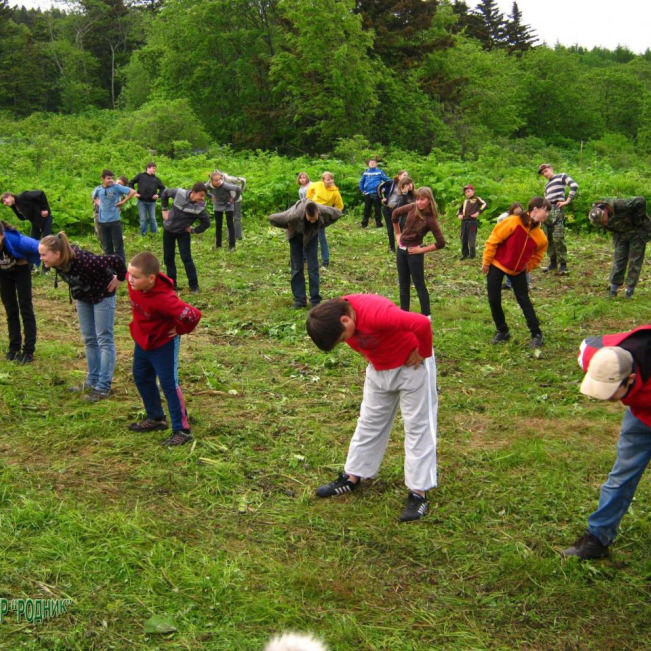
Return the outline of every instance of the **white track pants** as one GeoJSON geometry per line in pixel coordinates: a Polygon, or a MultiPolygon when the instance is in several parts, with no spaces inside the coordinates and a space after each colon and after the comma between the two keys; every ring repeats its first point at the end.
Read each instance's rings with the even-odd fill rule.
{"type": "Polygon", "coordinates": [[[429,490],[437,485],[436,448],[438,399],[436,385],[436,363],[433,355],[416,369],[404,366],[386,371],[378,371],[371,365],[367,366],[362,403],[355,433],[350,444],[344,472],[364,478],[374,477],[377,473],[384,455],[399,404],[405,427],[405,456],[404,469],[406,486],[411,490],[429,490]]]}

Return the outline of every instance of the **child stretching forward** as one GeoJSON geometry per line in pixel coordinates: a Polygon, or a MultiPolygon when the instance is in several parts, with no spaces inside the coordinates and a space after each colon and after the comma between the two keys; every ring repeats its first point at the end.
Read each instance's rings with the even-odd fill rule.
{"type": "Polygon", "coordinates": [[[172,435],[160,444],[167,446],[181,445],[192,441],[183,396],[178,383],[178,358],[181,334],[187,334],[193,331],[201,318],[201,312],[180,300],[174,291],[172,280],[160,272],[160,264],[157,257],[146,251],[135,256],[130,262],[127,275],[129,296],[132,308],[133,319],[129,328],[135,343],[133,366],[134,381],[143,400],[147,416],[144,421],[130,424],[129,429],[136,432],[145,432],[168,429],[156,381],[157,377],[167,402],[172,424],[172,435]]]}
{"type": "Polygon", "coordinates": [[[437,397],[436,382],[436,368],[432,343],[431,323],[425,316],[403,311],[385,297],[369,294],[356,294],[328,300],[313,308],[309,313],[306,325],[309,336],[321,350],[328,351],[342,341],[368,359],[362,403],[356,429],[350,445],[344,471],[336,480],[317,489],[317,496],[327,498],[351,492],[358,487],[360,479],[375,477],[386,449],[398,406],[401,410],[405,432],[405,483],[409,490],[406,507],[399,519],[403,522],[417,520],[427,513],[426,491],[437,485],[436,462],[437,397]]]}

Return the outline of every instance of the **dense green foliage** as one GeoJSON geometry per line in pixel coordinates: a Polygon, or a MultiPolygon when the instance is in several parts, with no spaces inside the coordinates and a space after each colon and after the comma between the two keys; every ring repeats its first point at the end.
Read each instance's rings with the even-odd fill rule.
{"type": "MultiPolygon", "coordinates": [[[[497,9],[494,0],[481,0],[474,9],[459,0],[324,0],[308,3],[297,0],[166,0],[162,2],[128,2],[124,0],[80,0],[49,11],[10,9],[0,0],[0,108],[22,117],[35,111],[73,113],[92,108],[119,108],[125,122],[134,126],[122,134],[128,138],[147,128],[146,112],[158,123],[172,110],[164,104],[183,100],[183,120],[173,127],[178,132],[149,147],[168,154],[175,153],[174,140],[204,149],[206,132],[216,142],[239,148],[277,149],[289,154],[332,153],[336,139],[361,136],[374,143],[428,154],[436,148],[458,155],[474,155],[496,138],[538,138],[557,147],[619,136],[646,161],[651,151],[651,54],[636,55],[622,47],[614,51],[536,45],[535,26],[528,26],[516,3],[506,19],[497,9]]],[[[156,130],[137,139],[155,139],[156,130]]]]}
{"type": "MultiPolygon", "coordinates": [[[[132,178],[152,158],[151,136],[164,143],[168,155],[157,155],[158,175],[168,187],[189,187],[193,182],[206,180],[215,167],[247,178],[246,202],[249,219],[263,221],[268,214],[285,208],[296,200],[295,176],[303,169],[315,181],[325,169],[333,172],[348,210],[362,202],[357,185],[368,155],[379,154],[384,159],[383,166],[390,176],[406,168],[418,185],[430,185],[442,211],[451,214],[459,207],[463,186],[470,182],[490,205],[484,219],[491,221],[515,200],[526,203],[531,197],[542,193],[544,181],[537,173],[538,166],[543,160],[570,174],[580,185],[579,195],[569,208],[569,227],[587,226],[587,213],[593,201],[604,196],[651,195],[647,169],[624,136],[609,136],[578,150],[549,147],[535,137],[513,141],[502,138],[477,150],[476,160],[460,159],[437,148],[427,155],[371,144],[361,136],[338,140],[329,158],[289,157],[260,150],[243,152],[211,144],[203,153],[189,154],[189,140],[175,140],[169,124],[183,124],[206,143],[207,136],[196,122],[183,119],[188,105],[179,100],[162,106],[160,115],[169,115],[167,120],[156,121],[154,112],[137,110],[130,119],[115,111],[93,111],[77,116],[35,114],[23,120],[0,119],[4,147],[0,147],[0,189],[15,192],[38,188],[46,190],[53,211],[55,227],[75,233],[88,232],[92,223],[90,192],[100,181],[101,170],[106,167],[132,178]],[[175,112],[166,112],[171,105],[175,112]]],[[[124,210],[123,219],[128,223],[137,224],[136,205],[130,204],[124,210]]],[[[12,214],[0,205],[0,212],[12,214]]]]}

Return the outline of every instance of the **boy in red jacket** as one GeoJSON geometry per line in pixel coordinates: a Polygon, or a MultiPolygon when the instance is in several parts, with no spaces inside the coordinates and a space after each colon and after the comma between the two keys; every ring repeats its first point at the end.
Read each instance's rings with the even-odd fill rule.
{"type": "Polygon", "coordinates": [[[377,473],[387,446],[398,406],[403,417],[405,433],[405,484],[409,490],[406,507],[399,519],[403,522],[417,520],[427,513],[426,491],[436,486],[436,443],[437,409],[436,369],[432,344],[431,322],[426,316],[405,311],[384,297],[370,294],[356,294],[326,301],[311,309],[306,324],[308,334],[321,350],[328,351],[342,341],[368,359],[362,404],[356,429],[350,444],[344,472],[334,481],[317,489],[317,497],[330,497],[352,492],[358,487],[360,479],[374,477],[377,473]]]}
{"type": "Polygon", "coordinates": [[[134,381],[143,400],[147,416],[144,421],[130,424],[129,429],[136,432],[145,432],[168,429],[156,381],[157,377],[167,402],[172,424],[172,435],[161,443],[165,446],[176,446],[192,441],[183,395],[178,383],[178,357],[181,334],[187,334],[193,331],[201,318],[201,312],[179,299],[174,290],[174,284],[172,280],[160,272],[160,264],[157,257],[146,251],[135,256],[128,265],[127,282],[133,317],[130,327],[131,334],[135,342],[133,369],[134,381]]]}
{"type": "Polygon", "coordinates": [[[585,339],[582,343],[578,360],[579,364],[586,373],[580,388],[581,393],[593,398],[613,402],[620,402],[628,407],[622,421],[617,447],[616,460],[606,482],[602,485],[598,509],[589,516],[587,530],[572,546],[562,552],[564,556],[576,556],[581,559],[597,559],[609,556],[609,549],[617,534],[620,522],[631,504],[638,484],[651,459],[651,325],[643,325],[629,332],[610,334],[585,339]]]}

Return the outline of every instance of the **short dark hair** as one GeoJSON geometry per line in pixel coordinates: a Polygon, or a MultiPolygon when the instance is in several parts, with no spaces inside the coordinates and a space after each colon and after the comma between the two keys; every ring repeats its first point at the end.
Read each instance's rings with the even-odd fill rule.
{"type": "Polygon", "coordinates": [[[146,164],[146,169],[153,167],[157,167],[156,163],[152,161],[151,161],[146,164]]]}
{"type": "Polygon", "coordinates": [[[145,251],[135,255],[130,261],[130,265],[140,270],[145,276],[156,275],[160,272],[160,263],[157,257],[153,253],[145,251]]]}
{"type": "Polygon", "coordinates": [[[101,177],[102,179],[108,177],[115,177],[115,176],[114,172],[108,169],[104,169],[101,174],[101,177]]]}
{"type": "Polygon", "coordinates": [[[550,201],[543,197],[537,196],[531,198],[528,205],[528,210],[529,212],[536,208],[543,208],[549,211],[552,209],[552,205],[550,201]]]}
{"type": "Polygon", "coordinates": [[[319,215],[319,209],[317,204],[313,201],[308,200],[305,205],[305,212],[307,216],[312,217],[319,215]]]}
{"type": "Polygon", "coordinates": [[[207,193],[209,191],[208,190],[205,183],[201,182],[195,182],[190,191],[194,193],[199,192],[207,193]]]}
{"type": "Polygon", "coordinates": [[[340,298],[333,298],[325,301],[317,305],[310,310],[306,322],[306,327],[308,334],[320,350],[329,351],[333,349],[344,331],[344,326],[341,320],[341,316],[352,316],[353,312],[353,308],[347,300],[340,298]]]}

